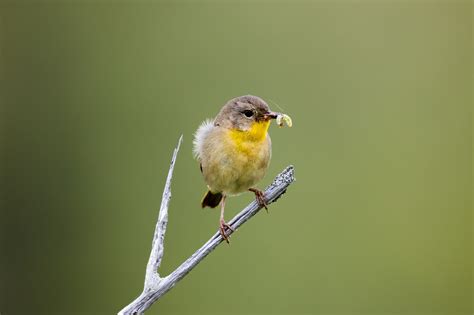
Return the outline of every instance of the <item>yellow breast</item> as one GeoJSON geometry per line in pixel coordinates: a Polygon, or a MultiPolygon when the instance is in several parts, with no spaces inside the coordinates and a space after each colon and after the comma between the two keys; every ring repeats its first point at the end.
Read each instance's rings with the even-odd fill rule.
{"type": "Polygon", "coordinates": [[[259,154],[260,152],[261,145],[263,145],[266,138],[268,129],[271,121],[262,121],[260,122],[255,122],[250,129],[245,131],[234,129],[230,130],[230,137],[236,149],[240,152],[252,157],[259,154]]]}

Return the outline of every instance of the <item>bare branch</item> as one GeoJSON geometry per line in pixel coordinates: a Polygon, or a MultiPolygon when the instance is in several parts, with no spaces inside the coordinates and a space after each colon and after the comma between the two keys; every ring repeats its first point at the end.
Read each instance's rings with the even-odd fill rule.
{"type": "Polygon", "coordinates": [[[158,271],[164,252],[164,240],[168,219],[168,212],[169,202],[171,198],[171,183],[174,167],[179,149],[184,135],[180,135],[177,146],[174,150],[166,182],[163,193],[158,219],[156,226],[152,244],[152,248],[146,270],[145,281],[144,288],[150,288],[159,282],[160,278],[158,271]]]}
{"type": "MultiPolygon", "coordinates": [[[[171,195],[170,184],[177,153],[182,140],[181,136],[173,155],[163,195],[161,207],[152,245],[152,249],[147,267],[145,283],[144,289],[140,296],[118,313],[119,315],[126,314],[142,314],[157,300],[166,293],[173,287],[224,240],[218,231],[200,248],[190,257],[169,275],[163,278],[158,275],[157,270],[160,264],[164,252],[163,243],[166,228],[168,213],[168,205],[171,195]]],[[[285,193],[288,186],[295,180],[293,166],[289,166],[275,178],[272,184],[267,187],[264,194],[268,204],[275,202],[279,197],[285,193]]],[[[255,200],[229,221],[229,225],[236,230],[259,211],[261,207],[255,200]]]]}

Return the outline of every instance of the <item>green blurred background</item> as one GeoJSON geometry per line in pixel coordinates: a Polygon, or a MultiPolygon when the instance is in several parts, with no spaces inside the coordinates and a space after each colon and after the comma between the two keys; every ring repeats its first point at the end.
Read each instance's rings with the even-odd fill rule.
{"type": "MultiPolygon", "coordinates": [[[[221,246],[149,310],[148,314],[430,314],[473,314],[472,113],[473,1],[357,1],[272,2],[268,1],[176,2],[0,2],[1,149],[1,314],[113,314],[141,293],[145,267],[171,153],[181,133],[185,134],[175,173],[162,275],[170,272],[218,230],[218,210],[200,210],[199,202],[206,188],[192,154],[192,134],[204,118],[213,117],[228,98],[255,93],[293,117],[293,129],[271,127],[273,160],[262,188],[288,164],[295,164],[297,180],[285,196],[270,208],[270,214],[260,213],[233,236],[231,246],[221,246]]],[[[250,193],[227,201],[227,219],[253,199],[250,193]]]]}

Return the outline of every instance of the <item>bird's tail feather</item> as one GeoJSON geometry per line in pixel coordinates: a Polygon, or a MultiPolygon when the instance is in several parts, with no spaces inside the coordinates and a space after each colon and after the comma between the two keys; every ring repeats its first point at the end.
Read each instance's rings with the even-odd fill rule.
{"type": "Polygon", "coordinates": [[[213,193],[210,191],[208,191],[203,198],[201,202],[202,209],[203,208],[205,208],[207,206],[211,208],[213,208],[217,207],[220,203],[223,197],[222,193],[213,193]]]}

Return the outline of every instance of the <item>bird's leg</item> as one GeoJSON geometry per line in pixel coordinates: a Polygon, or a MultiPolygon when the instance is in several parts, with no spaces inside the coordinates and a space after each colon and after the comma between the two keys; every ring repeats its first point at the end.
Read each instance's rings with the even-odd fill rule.
{"type": "Polygon", "coordinates": [[[254,193],[256,198],[256,200],[260,207],[264,207],[268,213],[267,203],[265,199],[264,194],[261,190],[254,188],[249,188],[248,190],[254,193]]]}
{"type": "Polygon", "coordinates": [[[224,193],[221,203],[221,208],[220,221],[220,225],[219,230],[222,237],[229,245],[229,236],[227,236],[225,230],[227,229],[226,228],[233,232],[234,230],[230,225],[225,222],[224,217],[224,213],[226,196],[224,193]]]}

